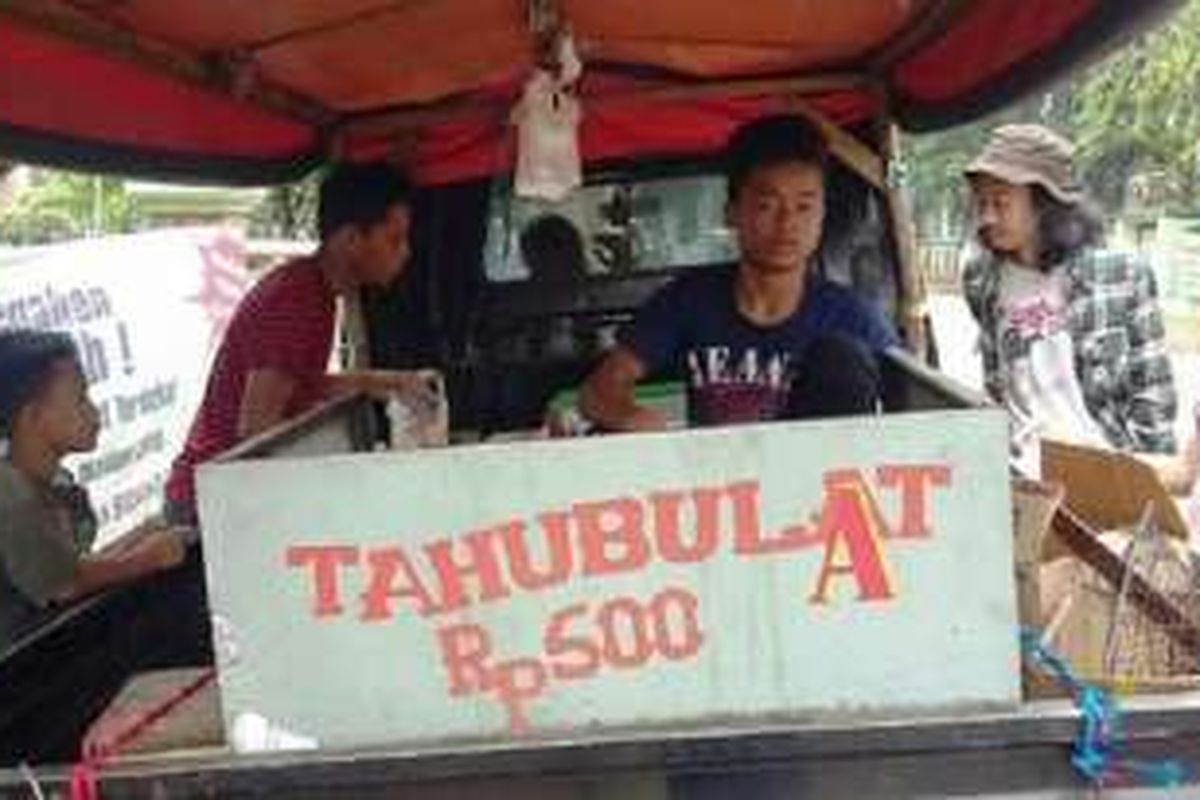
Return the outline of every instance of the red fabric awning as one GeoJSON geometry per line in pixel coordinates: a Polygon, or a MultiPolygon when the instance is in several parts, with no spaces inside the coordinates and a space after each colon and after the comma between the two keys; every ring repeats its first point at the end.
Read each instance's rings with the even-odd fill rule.
{"type": "MultiPolygon", "coordinates": [[[[360,0],[208,0],[204,3],[140,0],[82,5],[61,0],[24,0],[0,9],[0,156],[136,174],[230,182],[268,182],[296,176],[331,155],[335,139],[352,158],[406,143],[415,172],[424,181],[443,182],[506,169],[513,149],[505,113],[532,65],[531,46],[521,3],[513,0],[439,0],[410,4],[360,0]],[[400,115],[395,128],[373,125],[370,132],[334,137],[349,120],[394,111],[439,112],[417,124],[400,115]]],[[[646,154],[700,154],[716,148],[734,124],[785,102],[777,99],[700,97],[632,103],[610,102],[626,92],[733,81],[829,75],[880,75],[899,119],[908,128],[927,129],[960,122],[1004,104],[1176,7],[1180,0],[838,0],[763,0],[735,6],[720,0],[561,0],[585,61],[583,151],[590,161],[646,154]]],[[[859,122],[877,112],[878,92],[850,87],[820,90],[805,99],[839,122],[859,122]]]]}

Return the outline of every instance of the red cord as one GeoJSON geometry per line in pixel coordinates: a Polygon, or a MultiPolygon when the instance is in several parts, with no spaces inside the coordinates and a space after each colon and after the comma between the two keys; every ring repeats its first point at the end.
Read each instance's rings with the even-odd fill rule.
{"type": "Polygon", "coordinates": [[[198,693],[216,678],[216,668],[209,668],[191,682],[139,716],[109,744],[85,745],[82,759],[73,766],[71,772],[69,796],[70,800],[100,800],[98,773],[108,761],[124,747],[139,738],[151,727],[198,693]]]}

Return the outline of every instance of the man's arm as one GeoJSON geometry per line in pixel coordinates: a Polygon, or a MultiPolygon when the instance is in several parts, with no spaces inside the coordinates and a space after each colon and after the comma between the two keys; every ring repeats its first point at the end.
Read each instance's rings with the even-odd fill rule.
{"type": "Polygon", "coordinates": [[[184,559],[185,547],[182,537],[170,529],[160,528],[148,532],[130,546],[107,554],[99,554],[81,557],[76,566],[74,577],[68,587],[54,599],[60,602],[69,602],[97,591],[177,566],[184,559]]]}
{"type": "Polygon", "coordinates": [[[253,370],[247,374],[240,407],[237,430],[238,441],[242,441],[265,431],[282,422],[297,386],[297,380],[291,375],[280,370],[267,368],[253,370]]]}
{"type": "MultiPolygon", "coordinates": [[[[238,421],[238,437],[240,441],[261,433],[284,421],[298,382],[296,378],[284,371],[270,368],[251,371],[247,376],[238,421]]],[[[361,370],[325,375],[325,392],[332,397],[361,391],[378,398],[386,398],[389,393],[430,387],[437,375],[435,371],[424,370],[412,371],[361,370]]]]}
{"type": "Polygon", "coordinates": [[[1127,416],[1129,428],[1138,451],[1170,453],[1175,450],[1174,424],[1178,402],[1165,337],[1165,331],[1157,298],[1154,276],[1148,264],[1137,260],[1133,265],[1135,296],[1134,308],[1126,322],[1131,350],[1130,354],[1127,416]]]}
{"type": "Polygon", "coordinates": [[[331,374],[326,377],[326,390],[328,394],[335,395],[363,392],[379,398],[384,398],[392,392],[432,389],[439,374],[434,370],[408,370],[404,371],[382,370],[355,370],[331,374]]]}
{"type": "MultiPolygon", "coordinates": [[[[579,406],[583,416],[603,429],[616,432],[657,431],[666,429],[666,419],[661,413],[637,404],[635,392],[638,383],[649,375],[659,373],[674,365],[678,354],[683,351],[687,337],[687,321],[693,318],[699,306],[713,302],[715,293],[708,279],[683,277],[674,281],[658,291],[641,308],[633,321],[620,332],[617,344],[587,379],[581,391],[579,406]]],[[[723,282],[718,290],[725,290],[723,282]]]]}
{"type": "Polygon", "coordinates": [[[665,430],[667,422],[662,415],[652,409],[637,405],[635,398],[636,384],[645,376],[647,370],[641,359],[628,347],[621,345],[615,348],[589,377],[583,387],[580,400],[580,409],[586,418],[606,429],[620,432],[665,430]]]}
{"type": "Polygon", "coordinates": [[[140,577],[178,564],[184,556],[183,539],[165,527],[148,533],[135,544],[104,554],[79,556],[60,528],[63,523],[56,510],[34,496],[3,508],[6,513],[0,517],[0,566],[19,591],[31,602],[42,607],[75,599],[100,589],[140,577]]]}

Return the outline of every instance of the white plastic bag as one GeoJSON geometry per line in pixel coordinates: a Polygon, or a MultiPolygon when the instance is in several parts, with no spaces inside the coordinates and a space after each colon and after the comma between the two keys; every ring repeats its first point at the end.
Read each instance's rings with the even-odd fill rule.
{"type": "Polygon", "coordinates": [[[538,69],[526,84],[522,97],[512,114],[512,120],[518,128],[518,149],[515,182],[517,196],[559,201],[582,183],[582,171],[578,143],[578,130],[581,114],[579,102],[570,89],[582,71],[570,37],[563,37],[560,46],[560,69],[557,75],[538,69]]]}
{"type": "Polygon", "coordinates": [[[423,380],[410,390],[393,392],[386,404],[385,409],[389,424],[390,446],[391,450],[409,450],[419,448],[447,446],[449,437],[449,410],[442,375],[434,370],[419,370],[414,374],[423,380]]]}

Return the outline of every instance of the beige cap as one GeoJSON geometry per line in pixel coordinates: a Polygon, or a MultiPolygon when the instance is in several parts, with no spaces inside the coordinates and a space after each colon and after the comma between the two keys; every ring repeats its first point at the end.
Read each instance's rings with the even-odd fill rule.
{"type": "Polygon", "coordinates": [[[1073,161],[1074,147],[1068,140],[1048,128],[1033,124],[1012,124],[996,129],[980,155],[968,165],[964,172],[968,178],[980,174],[989,175],[1012,184],[1040,186],[1059,201],[1070,204],[1080,201],[1084,196],[1083,187],[1075,177],[1073,161]]]}

